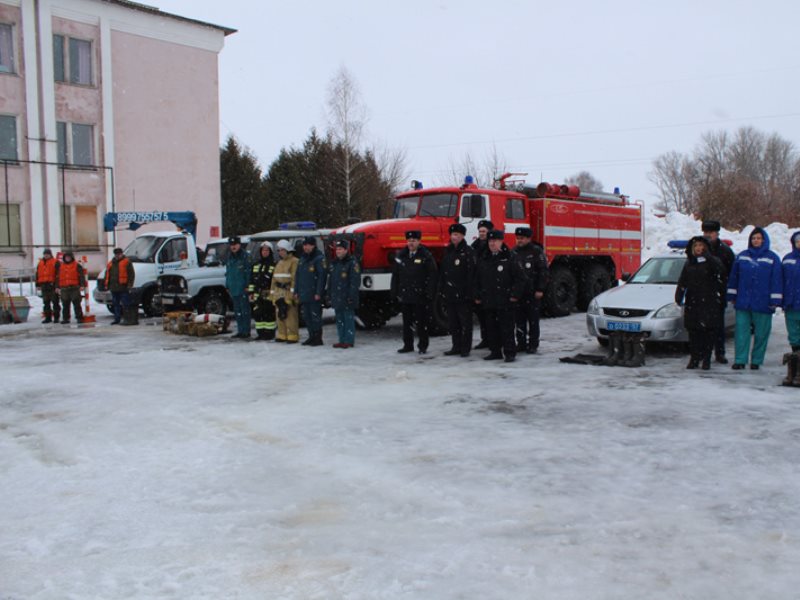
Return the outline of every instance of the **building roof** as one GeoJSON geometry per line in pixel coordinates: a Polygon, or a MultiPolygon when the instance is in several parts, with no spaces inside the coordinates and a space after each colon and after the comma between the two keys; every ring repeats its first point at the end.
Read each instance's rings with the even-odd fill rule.
{"type": "Polygon", "coordinates": [[[221,31],[227,36],[236,33],[236,29],[231,28],[206,22],[162,11],[158,8],[129,0],[102,0],[102,1],[135,10],[162,17],[165,17],[205,27],[216,29],[221,31]]]}

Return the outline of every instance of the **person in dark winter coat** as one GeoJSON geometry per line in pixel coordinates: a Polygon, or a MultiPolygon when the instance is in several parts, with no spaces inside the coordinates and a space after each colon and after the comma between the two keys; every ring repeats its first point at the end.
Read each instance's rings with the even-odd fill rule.
{"type": "MultiPolygon", "coordinates": [[[[709,250],[711,255],[719,260],[722,264],[725,281],[727,286],[727,280],[735,260],[735,255],[732,249],[718,237],[721,227],[719,221],[705,220],[702,224],[703,235],[709,240],[709,250]]],[[[726,340],[725,327],[725,313],[727,301],[725,299],[720,315],[720,321],[717,328],[717,336],[714,349],[715,358],[718,363],[727,364],[728,362],[725,349],[726,340]]]]}
{"type": "Polygon", "coordinates": [[[736,313],[735,344],[735,361],[731,368],[738,370],[745,367],[749,356],[751,369],[758,369],[763,362],[771,330],[773,313],[776,307],[782,305],[783,291],[783,283],[781,263],[779,257],[769,249],[770,245],[769,237],[764,229],[755,227],[749,237],[748,248],[740,253],[735,260],[728,281],[728,300],[734,302],[736,313]],[[753,337],[752,355],[750,356],[751,337],[753,337]]]}
{"type": "Polygon", "coordinates": [[[517,304],[515,311],[516,337],[517,351],[532,354],[536,352],[539,347],[541,302],[549,279],[547,259],[543,249],[540,245],[532,242],[532,231],[530,227],[519,227],[515,229],[516,245],[512,254],[526,273],[527,285],[524,295],[517,304]]]}
{"type": "Polygon", "coordinates": [[[355,312],[359,305],[359,291],[361,279],[361,270],[357,260],[349,253],[350,243],[346,240],[337,240],[335,248],[336,258],[330,264],[326,295],[335,311],[338,340],[332,347],[344,349],[353,347],[355,339],[355,312]]]}
{"type": "Polygon", "coordinates": [[[412,326],[416,329],[419,340],[418,350],[420,354],[426,354],[429,343],[429,336],[428,332],[431,315],[431,306],[435,298],[437,286],[437,269],[435,260],[429,250],[421,244],[422,231],[412,230],[406,232],[407,246],[396,254],[391,281],[391,297],[400,304],[403,323],[403,346],[397,353],[413,352],[414,335],[412,326]]]}
{"type": "Polygon", "coordinates": [[[465,241],[466,229],[462,224],[453,224],[449,226],[450,240],[440,265],[439,288],[439,295],[446,306],[448,318],[448,326],[452,342],[451,349],[443,353],[448,356],[457,355],[465,357],[469,355],[472,346],[473,330],[474,281],[476,269],[475,252],[465,241]]]}
{"type": "Polygon", "coordinates": [[[782,261],[783,289],[783,307],[789,343],[793,352],[800,351],[800,230],[791,235],[791,251],[785,255],[782,261]]]}
{"type": "Polygon", "coordinates": [[[135,278],[135,271],[133,265],[126,257],[122,248],[115,248],[113,252],[113,258],[107,265],[105,279],[106,289],[110,291],[112,295],[114,318],[112,325],[120,323],[124,313],[125,319],[123,325],[138,325],[138,305],[131,308],[130,291],[134,286],[135,278]]]}
{"type": "Polygon", "coordinates": [[[709,242],[704,236],[696,236],[691,239],[686,249],[688,259],[682,270],[675,293],[675,303],[684,306],[684,323],[689,335],[690,359],[686,369],[695,369],[702,363],[702,370],[708,370],[719,324],[719,315],[723,308],[726,290],[724,268],[721,262],[710,254],[709,242]]]}
{"type": "Polygon", "coordinates": [[[70,307],[74,309],[76,322],[81,323],[83,319],[83,314],[81,304],[82,297],[86,286],[85,272],[81,264],[76,261],[71,251],[65,251],[57,273],[56,293],[60,296],[62,304],[62,324],[70,324],[70,307]]]}
{"type": "Polygon", "coordinates": [[[505,362],[514,362],[516,354],[516,346],[514,332],[514,314],[515,306],[524,295],[527,284],[527,280],[523,269],[503,242],[504,232],[500,230],[493,230],[488,235],[488,250],[478,260],[475,292],[476,296],[475,302],[481,305],[486,313],[488,338],[490,353],[484,360],[493,360],[505,358],[505,362]]]}
{"type": "Polygon", "coordinates": [[[56,293],[56,287],[59,265],[61,264],[54,258],[51,249],[44,249],[42,257],[37,264],[36,275],[36,286],[39,290],[43,301],[43,307],[44,317],[43,324],[59,321],[60,315],[60,300],[56,293]]]}
{"type": "Polygon", "coordinates": [[[304,239],[302,245],[303,250],[298,263],[296,275],[296,294],[300,303],[301,313],[308,332],[308,338],[301,345],[318,346],[323,345],[322,336],[322,303],[325,290],[327,267],[325,257],[316,246],[316,238],[309,236],[304,239]]]}
{"type": "Polygon", "coordinates": [[[258,259],[252,266],[248,294],[255,325],[257,339],[266,341],[274,339],[277,326],[275,308],[270,298],[270,291],[275,264],[272,243],[265,241],[260,244],[258,259]]]}
{"type": "Polygon", "coordinates": [[[229,251],[226,261],[226,287],[232,300],[238,332],[232,337],[250,340],[251,312],[247,289],[249,282],[251,269],[249,256],[241,244],[241,240],[238,236],[229,237],[229,251]]]}
{"type": "MultiPolygon", "coordinates": [[[[476,263],[488,249],[488,233],[494,229],[493,223],[488,220],[480,220],[478,224],[478,238],[473,241],[471,245],[474,252],[476,263]]],[[[474,304],[474,311],[479,321],[480,333],[480,341],[475,347],[476,350],[489,348],[486,318],[485,312],[483,308],[480,304],[474,304]]]]}

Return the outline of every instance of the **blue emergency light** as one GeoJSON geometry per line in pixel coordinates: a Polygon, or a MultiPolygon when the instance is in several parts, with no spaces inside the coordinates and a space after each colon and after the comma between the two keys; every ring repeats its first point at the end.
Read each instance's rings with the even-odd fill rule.
{"type": "Polygon", "coordinates": [[[412,189],[415,190],[419,190],[423,189],[423,185],[421,181],[416,180],[412,180],[411,185],[412,189]]]}
{"type": "Polygon", "coordinates": [[[667,244],[669,248],[676,249],[684,249],[688,246],[689,240],[670,240],[667,244]]]}
{"type": "Polygon", "coordinates": [[[475,182],[475,180],[473,176],[469,175],[467,175],[464,180],[464,185],[473,185],[475,182]]]}
{"type": "Polygon", "coordinates": [[[279,224],[279,230],[313,230],[317,228],[315,222],[309,221],[298,221],[296,222],[291,222],[283,223],[279,224]]]}

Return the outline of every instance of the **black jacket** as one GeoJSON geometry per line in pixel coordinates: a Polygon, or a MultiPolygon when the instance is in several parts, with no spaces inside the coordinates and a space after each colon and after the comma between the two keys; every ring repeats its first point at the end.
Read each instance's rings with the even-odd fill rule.
{"type": "Polygon", "coordinates": [[[408,304],[425,304],[433,301],[436,293],[437,279],[437,269],[435,261],[429,250],[420,244],[412,260],[407,247],[399,251],[395,258],[391,283],[391,292],[392,298],[401,303],[408,304]]]}
{"type": "Polygon", "coordinates": [[[271,253],[269,257],[263,258],[252,264],[250,283],[248,289],[248,293],[261,293],[262,291],[269,292],[271,287],[273,271],[274,271],[274,263],[271,253]]]}
{"type": "Polygon", "coordinates": [[[718,239],[714,242],[709,241],[709,251],[712,256],[717,258],[721,262],[724,269],[724,277],[726,282],[735,260],[735,255],[732,249],[726,244],[718,239]]]}
{"type": "Polygon", "coordinates": [[[700,257],[693,257],[691,247],[697,239],[708,241],[700,235],[693,238],[687,247],[688,260],[681,273],[675,295],[675,302],[684,305],[684,324],[687,329],[709,329],[718,327],[726,291],[724,268],[721,262],[707,251],[700,257]]]}
{"type": "Polygon", "coordinates": [[[475,258],[478,262],[482,257],[484,253],[488,252],[488,241],[486,240],[476,239],[472,242],[471,247],[475,253],[475,258]]]}
{"type": "Polygon", "coordinates": [[[451,242],[447,247],[440,266],[439,287],[439,294],[446,303],[472,302],[474,297],[473,288],[476,269],[475,251],[463,240],[455,247],[451,242]]]}
{"type": "Polygon", "coordinates": [[[506,308],[513,305],[510,301],[511,297],[522,300],[527,284],[527,279],[521,265],[512,255],[505,245],[495,256],[488,251],[478,260],[475,295],[481,302],[482,307],[486,309],[506,308]]]}
{"type": "Polygon", "coordinates": [[[526,294],[529,298],[533,297],[534,292],[545,292],[549,279],[547,260],[544,251],[540,245],[534,243],[530,243],[521,247],[517,247],[512,251],[512,255],[518,260],[525,273],[528,280],[528,285],[526,289],[526,294]]]}

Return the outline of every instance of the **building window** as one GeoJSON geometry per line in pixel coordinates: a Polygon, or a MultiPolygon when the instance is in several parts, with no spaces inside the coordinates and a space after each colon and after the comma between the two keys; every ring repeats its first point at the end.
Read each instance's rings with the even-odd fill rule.
{"type": "Polygon", "coordinates": [[[75,123],[57,122],[57,138],[58,160],[59,164],[72,164],[82,166],[94,166],[94,133],[92,125],[79,124],[75,123]]]}
{"type": "Polygon", "coordinates": [[[63,245],[82,248],[99,248],[100,235],[98,221],[98,210],[96,206],[70,205],[62,205],[62,219],[63,245]]]}
{"type": "Polygon", "coordinates": [[[10,204],[0,203],[0,250],[4,248],[21,246],[21,231],[20,208],[20,204],[10,204]]]}
{"type": "Polygon", "coordinates": [[[0,73],[14,73],[14,57],[13,28],[11,24],[0,23],[0,73]]]}
{"type": "Polygon", "coordinates": [[[0,159],[5,159],[15,161],[18,159],[17,148],[17,140],[16,117],[5,115],[0,115],[0,159]]]}
{"type": "Polygon", "coordinates": [[[56,34],[53,39],[54,77],[57,82],[65,82],[82,85],[92,85],[92,45],[91,41],[70,38],[56,34]]]}

